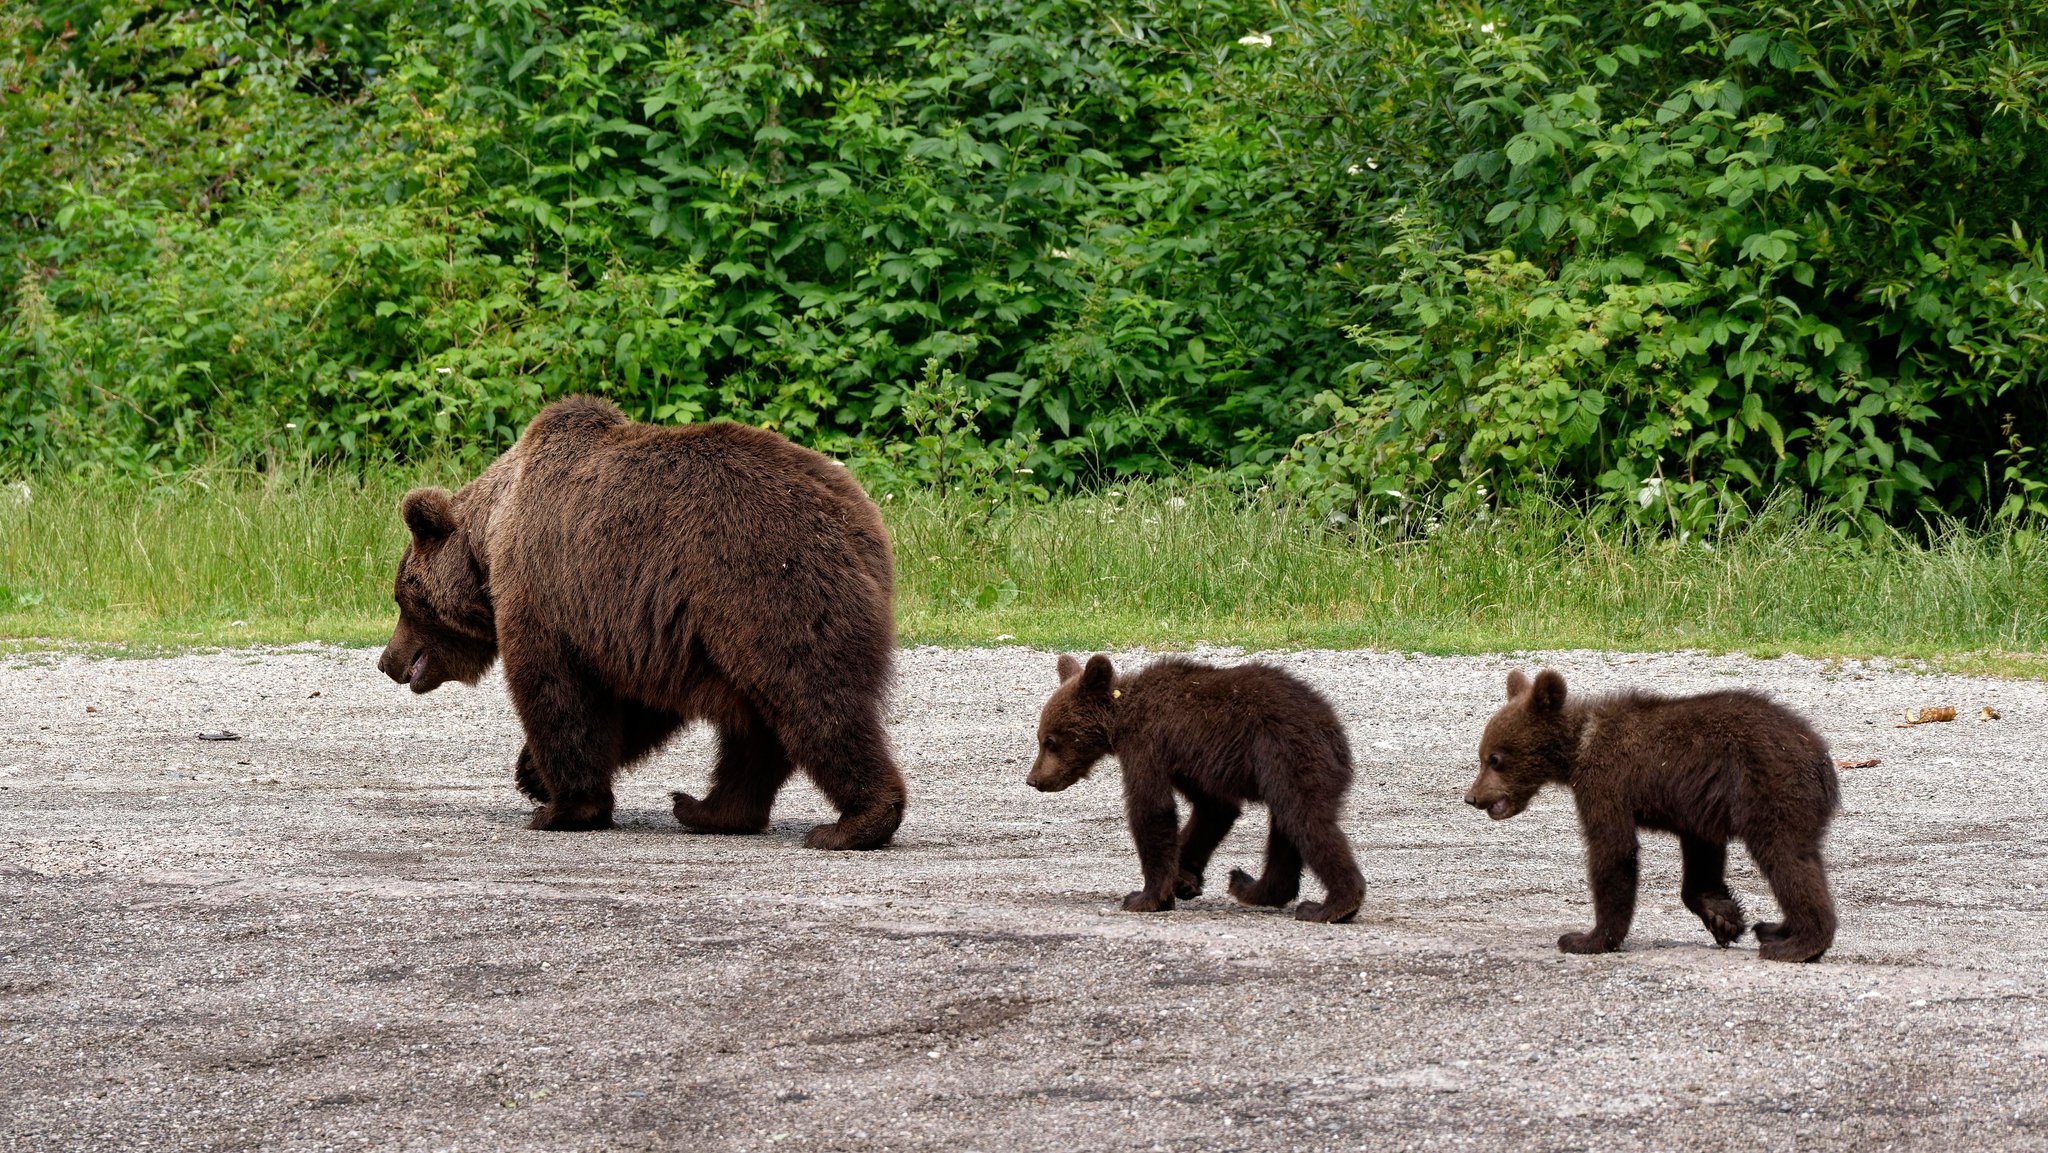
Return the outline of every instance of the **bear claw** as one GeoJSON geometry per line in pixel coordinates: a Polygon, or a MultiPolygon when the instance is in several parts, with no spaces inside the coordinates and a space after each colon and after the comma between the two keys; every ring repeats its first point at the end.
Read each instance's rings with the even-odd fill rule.
{"type": "Polygon", "coordinates": [[[1172,897],[1160,898],[1147,891],[1141,890],[1129,894],[1123,899],[1122,907],[1125,912],[1158,912],[1171,911],[1175,902],[1172,897]]]}
{"type": "Polygon", "coordinates": [[[1298,921],[1337,924],[1351,922],[1359,909],[1355,902],[1346,911],[1340,906],[1328,902],[1302,901],[1296,909],[1295,916],[1298,921]]]}
{"type": "Polygon", "coordinates": [[[1707,897],[1702,900],[1699,916],[1719,947],[1726,947],[1743,936],[1747,928],[1739,903],[1730,897],[1707,897]]]}
{"type": "Polygon", "coordinates": [[[1561,951],[1574,954],[1596,954],[1614,951],[1617,946],[1607,942],[1605,938],[1590,932],[1563,934],[1558,941],[1558,946],[1561,951]]]}
{"type": "Polygon", "coordinates": [[[1242,904],[1263,907],[1283,907],[1295,898],[1296,892],[1275,892],[1268,887],[1263,879],[1255,879],[1241,869],[1232,869],[1229,879],[1228,893],[1242,904]]]}
{"type": "Polygon", "coordinates": [[[614,828],[612,812],[608,809],[602,810],[562,811],[559,806],[551,802],[536,810],[529,824],[529,829],[545,831],[593,831],[614,828]]]}
{"type": "Polygon", "coordinates": [[[1201,895],[1203,891],[1203,876],[1184,869],[1179,872],[1175,887],[1175,896],[1179,899],[1192,899],[1201,895]]]}

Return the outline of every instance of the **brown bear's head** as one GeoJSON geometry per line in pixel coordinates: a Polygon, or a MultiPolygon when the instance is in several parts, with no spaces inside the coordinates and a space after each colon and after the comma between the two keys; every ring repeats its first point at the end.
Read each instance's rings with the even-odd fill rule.
{"type": "Polygon", "coordinates": [[[1038,750],[1026,783],[1046,793],[1063,790],[1087,775],[1096,762],[1111,751],[1115,701],[1121,692],[1114,687],[1115,672],[1108,657],[1098,654],[1091,657],[1084,666],[1069,654],[1058,657],[1057,667],[1060,684],[1042,710],[1038,731],[1038,750]]]}
{"type": "Polygon", "coordinates": [[[394,680],[407,685],[416,693],[425,693],[451,679],[473,685],[498,657],[493,607],[468,533],[462,526],[449,493],[436,487],[410,491],[402,501],[402,515],[412,536],[398,567],[394,595],[400,611],[397,625],[379,661],[379,668],[394,680]]]}
{"type": "Polygon", "coordinates": [[[1545,783],[1566,779],[1570,769],[1570,756],[1577,739],[1577,730],[1565,708],[1566,684],[1560,673],[1546,668],[1532,681],[1518,669],[1510,673],[1507,682],[1508,702],[1489,720],[1481,739],[1479,774],[1465,795],[1465,803],[1484,810],[1493,820],[1503,820],[1521,813],[1545,783]]]}

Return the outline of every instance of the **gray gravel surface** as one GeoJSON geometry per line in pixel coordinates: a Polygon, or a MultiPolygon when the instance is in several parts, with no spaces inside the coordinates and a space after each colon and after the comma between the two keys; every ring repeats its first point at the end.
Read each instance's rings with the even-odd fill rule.
{"type": "MultiPolygon", "coordinates": [[[[373,652],[319,649],[126,660],[8,657],[0,680],[0,1146],[9,1149],[1030,1149],[2048,1149],[2048,845],[2041,828],[2048,685],[1786,659],[1553,653],[1514,660],[1314,651],[1272,657],[1329,693],[1349,726],[1361,771],[1347,814],[1369,890],[1357,924],[1318,927],[1235,905],[1214,890],[1231,864],[1255,867],[1264,818],[1251,815],[1218,854],[1209,895],[1155,916],[1116,911],[1137,878],[1112,764],[1068,793],[1041,797],[1022,783],[1053,659],[1025,650],[906,651],[891,722],[913,800],[896,846],[875,854],[814,853],[800,839],[827,811],[808,784],[793,784],[766,836],[714,839],[677,830],[665,790],[703,785],[709,742],[697,732],[624,781],[615,832],[531,833],[510,778],[519,732],[499,683],[414,698],[375,673],[373,652]],[[1559,955],[1555,936],[1591,919],[1569,797],[1548,792],[1522,817],[1497,825],[1459,803],[1506,668],[1543,662],[1561,668],[1576,688],[1760,686],[1812,716],[1840,758],[1884,763],[1843,772],[1845,805],[1829,847],[1843,930],[1820,965],[1760,963],[1751,940],[1721,952],[1679,904],[1676,845],[1647,841],[1641,911],[1625,951],[1596,959],[1559,955]],[[1894,728],[1902,708],[1955,704],[1957,723],[1894,728]],[[245,739],[203,744],[193,734],[224,727],[245,739]]],[[[1737,851],[1730,877],[1754,917],[1772,911],[1757,874],[1737,851]]]]}

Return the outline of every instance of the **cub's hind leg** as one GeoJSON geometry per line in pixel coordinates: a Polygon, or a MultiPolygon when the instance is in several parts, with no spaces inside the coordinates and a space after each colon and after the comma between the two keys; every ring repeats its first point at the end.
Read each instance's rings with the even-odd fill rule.
{"type": "Polygon", "coordinates": [[[1820,959],[1831,946],[1837,929],[1837,919],[1818,845],[1767,837],[1750,842],[1749,849],[1785,916],[1781,923],[1760,923],[1754,928],[1760,944],[1759,956],[1765,960],[1812,961],[1820,959]]]}
{"type": "Polygon", "coordinates": [[[1263,874],[1256,880],[1242,870],[1234,868],[1229,876],[1228,891],[1232,897],[1247,905],[1270,907],[1284,907],[1298,896],[1303,861],[1299,850],[1275,820],[1269,831],[1263,874]]]}
{"type": "Polygon", "coordinates": [[[1191,812],[1179,838],[1178,874],[1174,895],[1180,899],[1190,899],[1202,893],[1206,868],[1215,850],[1241,815],[1239,806],[1206,793],[1183,788],[1191,803],[1191,812]]]}
{"type": "Polygon", "coordinates": [[[1728,889],[1725,880],[1726,844],[1692,836],[1681,836],[1683,875],[1681,898],[1686,908],[1698,916],[1719,946],[1725,947],[1742,936],[1746,929],[1746,919],[1738,901],[1728,889]]]}

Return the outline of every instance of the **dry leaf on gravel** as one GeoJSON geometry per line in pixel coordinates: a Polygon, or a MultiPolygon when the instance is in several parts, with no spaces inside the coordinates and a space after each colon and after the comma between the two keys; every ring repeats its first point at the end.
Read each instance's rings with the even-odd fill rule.
{"type": "Polygon", "coordinates": [[[1980,714],[1980,721],[1999,720],[2001,715],[1998,710],[1991,706],[1982,706],[1980,714]]]}
{"type": "Polygon", "coordinates": [[[1836,767],[1841,770],[1870,768],[1879,766],[1882,762],[1877,757],[1858,761],[1836,761],[1836,767]]]}
{"type": "Polygon", "coordinates": [[[1894,727],[1909,727],[1922,724],[1954,721],[1958,710],[1953,706],[1934,706],[1920,709],[1916,715],[1908,710],[1904,723],[1894,727]]]}

